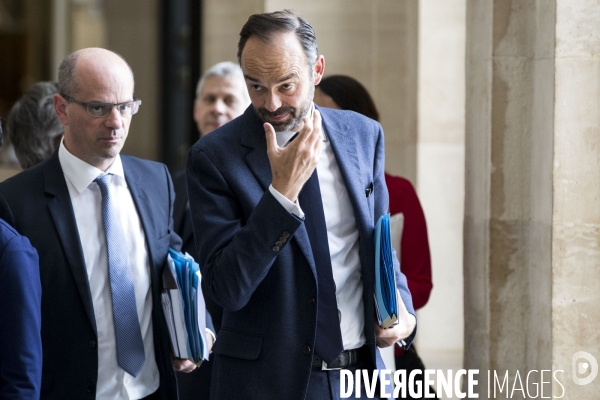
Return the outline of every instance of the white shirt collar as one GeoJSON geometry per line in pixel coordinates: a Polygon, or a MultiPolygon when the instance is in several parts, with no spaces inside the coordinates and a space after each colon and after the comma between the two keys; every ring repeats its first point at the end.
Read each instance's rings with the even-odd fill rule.
{"type": "Polygon", "coordinates": [[[110,167],[105,172],[97,168],[78,158],[68,151],[64,145],[64,137],[60,144],[58,155],[63,172],[66,177],[80,194],[100,175],[107,174],[112,174],[119,177],[122,184],[126,187],[126,183],[122,163],[119,154],[115,159],[110,167]]]}

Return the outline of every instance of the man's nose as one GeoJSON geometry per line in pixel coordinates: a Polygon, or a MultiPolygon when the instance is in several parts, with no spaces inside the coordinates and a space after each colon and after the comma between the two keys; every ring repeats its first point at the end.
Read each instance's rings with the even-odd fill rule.
{"type": "Polygon", "coordinates": [[[117,107],[113,107],[110,112],[105,118],[104,124],[108,127],[115,129],[120,129],[122,126],[122,117],[117,107]]]}
{"type": "Polygon", "coordinates": [[[213,106],[213,111],[219,115],[224,114],[226,110],[226,105],[223,100],[217,99],[219,100],[216,100],[213,106]]]}
{"type": "Polygon", "coordinates": [[[271,92],[266,95],[267,96],[265,104],[265,108],[270,112],[274,112],[281,107],[282,103],[277,93],[271,92]]]}

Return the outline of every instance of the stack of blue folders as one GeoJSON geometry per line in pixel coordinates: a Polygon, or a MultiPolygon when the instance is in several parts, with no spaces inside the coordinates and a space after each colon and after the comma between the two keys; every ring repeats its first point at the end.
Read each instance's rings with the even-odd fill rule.
{"type": "Polygon", "coordinates": [[[398,302],[391,240],[390,215],[389,213],[380,217],[376,225],[375,230],[375,303],[377,316],[379,325],[383,328],[388,328],[398,323],[398,302]]]}
{"type": "Polygon", "coordinates": [[[174,358],[188,359],[196,364],[200,364],[204,360],[208,359],[208,352],[206,336],[206,324],[205,303],[201,288],[201,278],[199,266],[189,254],[184,254],[169,248],[166,267],[163,276],[162,305],[170,336],[174,358]]]}

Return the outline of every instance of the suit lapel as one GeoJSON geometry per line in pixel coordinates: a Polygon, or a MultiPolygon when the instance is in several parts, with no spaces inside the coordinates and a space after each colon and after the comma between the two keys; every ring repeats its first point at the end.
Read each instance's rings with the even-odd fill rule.
{"type": "Polygon", "coordinates": [[[253,110],[252,106],[248,106],[243,116],[244,122],[242,125],[242,130],[241,142],[242,146],[249,148],[250,150],[245,157],[245,162],[256,178],[259,182],[263,190],[267,190],[272,180],[271,167],[268,158],[266,140],[264,130],[262,123],[253,110]]]}
{"type": "Polygon", "coordinates": [[[362,172],[361,169],[361,162],[358,151],[358,145],[350,131],[348,124],[338,124],[328,115],[320,109],[323,116],[323,125],[331,145],[347,189],[354,211],[357,228],[363,237],[367,224],[370,220],[364,185],[366,183],[361,180],[362,172]]]}
{"type": "MultiPolygon", "coordinates": [[[[262,123],[255,113],[251,105],[246,110],[243,116],[244,120],[241,141],[242,146],[248,147],[251,150],[246,154],[245,159],[246,163],[262,187],[266,192],[272,181],[272,176],[270,163],[268,159],[266,140],[264,130],[262,123]]],[[[307,260],[315,279],[317,279],[316,266],[309,240],[304,224],[302,224],[294,234],[294,238],[307,260]]]]}
{"type": "MultiPolygon", "coordinates": [[[[143,228],[149,254],[149,259],[152,271],[152,275],[154,276],[154,266],[155,264],[153,251],[156,247],[155,241],[157,237],[152,221],[152,207],[150,203],[149,196],[146,191],[142,182],[141,178],[138,174],[135,168],[132,168],[128,156],[121,155],[121,159],[128,188],[131,194],[143,228]]],[[[152,282],[156,281],[153,276],[152,282]]]]}
{"type": "Polygon", "coordinates": [[[55,152],[43,170],[44,176],[44,191],[52,197],[48,203],[48,207],[61,243],[80,295],[88,318],[93,327],[95,332],[97,332],[92,300],[88,277],[85,262],[72,205],[65,179],[58,157],[58,152],[55,152]]]}

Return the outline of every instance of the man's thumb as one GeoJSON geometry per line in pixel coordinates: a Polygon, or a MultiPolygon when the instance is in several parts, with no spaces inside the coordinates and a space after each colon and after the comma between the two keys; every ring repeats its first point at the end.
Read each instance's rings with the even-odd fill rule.
{"type": "Polygon", "coordinates": [[[267,149],[268,151],[272,151],[276,149],[277,147],[276,135],[275,131],[273,127],[270,123],[264,123],[263,126],[265,130],[265,133],[267,145],[267,149]]]}

